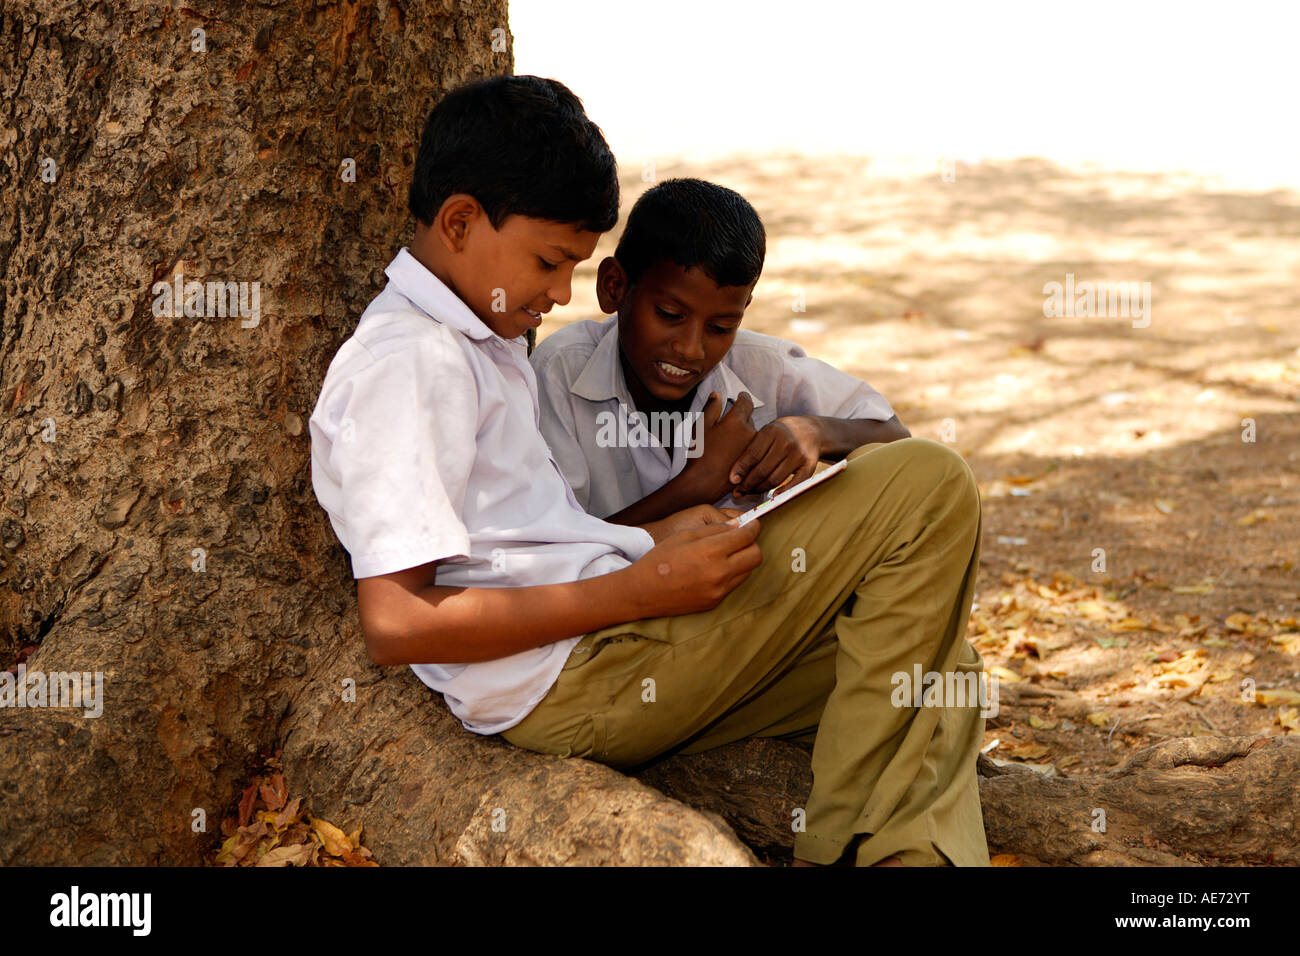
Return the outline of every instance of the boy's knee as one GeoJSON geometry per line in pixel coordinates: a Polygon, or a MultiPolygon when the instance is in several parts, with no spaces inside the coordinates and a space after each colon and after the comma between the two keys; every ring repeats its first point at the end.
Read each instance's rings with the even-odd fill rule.
{"type": "Polygon", "coordinates": [[[910,480],[931,476],[935,482],[954,481],[976,489],[975,477],[969,465],[959,452],[949,446],[929,438],[913,436],[877,446],[864,446],[866,455],[873,457],[880,456],[883,462],[893,462],[908,473],[910,480]]]}

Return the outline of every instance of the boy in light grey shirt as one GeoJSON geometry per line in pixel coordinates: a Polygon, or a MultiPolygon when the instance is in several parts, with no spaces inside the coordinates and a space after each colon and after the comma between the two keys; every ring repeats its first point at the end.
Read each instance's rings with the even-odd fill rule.
{"type": "Polygon", "coordinates": [[[909,437],[886,398],[868,384],[810,356],[794,343],[738,328],[762,266],[765,242],[762,224],[752,206],[732,190],[696,179],[675,179],[652,188],[636,203],[614,256],[600,263],[597,288],[600,306],[612,319],[574,323],[546,337],[530,357],[538,379],[542,433],[579,501],[592,515],[628,525],[657,519],[694,504],[743,507],[755,502],[751,495],[811,476],[819,460],[840,458],[859,446],[909,437]]]}

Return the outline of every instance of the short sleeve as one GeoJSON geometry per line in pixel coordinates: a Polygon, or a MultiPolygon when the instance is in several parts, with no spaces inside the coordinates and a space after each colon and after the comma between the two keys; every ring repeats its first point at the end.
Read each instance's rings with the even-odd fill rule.
{"type": "Polygon", "coordinates": [[[569,484],[579,505],[586,511],[590,502],[590,468],[579,438],[576,413],[572,403],[574,396],[568,391],[574,376],[567,375],[564,366],[565,353],[557,352],[545,357],[534,354],[533,366],[538,383],[539,421],[540,431],[563,475],[569,484]]]}
{"type": "Polygon", "coordinates": [[[376,357],[362,346],[333,382],[327,381],[320,408],[312,417],[313,483],[351,558],[354,577],[363,578],[390,573],[434,561],[469,556],[471,540],[462,519],[466,488],[475,457],[478,399],[473,372],[455,344],[423,338],[376,357]]]}
{"type": "Polygon", "coordinates": [[[780,363],[780,386],[778,392],[778,416],[793,415],[813,415],[846,419],[865,419],[887,421],[896,413],[882,394],[864,381],[846,373],[823,361],[808,356],[799,345],[781,340],[782,348],[775,353],[780,363]]]}

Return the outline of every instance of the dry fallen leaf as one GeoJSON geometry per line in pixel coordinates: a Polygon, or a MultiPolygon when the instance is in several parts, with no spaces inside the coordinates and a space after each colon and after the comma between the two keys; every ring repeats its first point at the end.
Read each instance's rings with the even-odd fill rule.
{"type": "Polygon", "coordinates": [[[310,822],[313,830],[320,838],[326,852],[333,856],[340,857],[351,852],[354,848],[347,835],[342,829],[324,820],[317,818],[312,818],[310,822]]]}
{"type": "Polygon", "coordinates": [[[1257,690],[1255,702],[1262,706],[1269,707],[1279,705],[1300,705],[1300,692],[1287,689],[1257,690]]]}
{"type": "Polygon", "coordinates": [[[1002,752],[1019,760],[1037,760],[1048,755],[1051,751],[1048,747],[1029,741],[1013,746],[1014,747],[1003,748],[1002,752]]]}
{"type": "Polygon", "coordinates": [[[253,817],[253,810],[258,794],[258,782],[254,781],[250,786],[243,791],[238,809],[238,825],[242,827],[247,826],[253,817]]]}
{"type": "Polygon", "coordinates": [[[1024,682],[1024,678],[1019,674],[1001,665],[996,665],[985,670],[990,676],[1013,683],[1020,683],[1024,682]]]}
{"type": "Polygon", "coordinates": [[[302,845],[278,847],[268,851],[257,863],[258,867],[287,866],[305,866],[309,864],[315,849],[309,844],[302,845]]]}
{"type": "Polygon", "coordinates": [[[283,774],[277,772],[261,784],[259,793],[268,810],[275,811],[283,807],[287,794],[287,786],[283,774]]]}
{"type": "Polygon", "coordinates": [[[1279,708],[1277,716],[1277,721],[1289,733],[1300,733],[1300,710],[1294,707],[1289,708],[1279,708]]]}
{"type": "Polygon", "coordinates": [[[1243,613],[1236,613],[1229,616],[1225,619],[1225,626],[1230,631],[1241,633],[1247,633],[1251,632],[1256,621],[1251,615],[1243,613]]]}

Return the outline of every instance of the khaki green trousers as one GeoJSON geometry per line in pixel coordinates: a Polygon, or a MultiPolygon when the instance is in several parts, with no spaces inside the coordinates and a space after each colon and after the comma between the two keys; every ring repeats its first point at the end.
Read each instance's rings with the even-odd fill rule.
{"type": "Polygon", "coordinates": [[[932,705],[897,689],[919,672],[978,679],[983,660],[964,638],[978,570],[981,512],[975,477],[959,454],[941,443],[917,437],[856,449],[843,473],[763,518],[758,541],[764,561],[711,612],[628,622],[588,634],[575,646],[551,691],[522,722],[501,735],[518,746],[539,752],[592,759],[625,770],[670,754],[702,752],[752,735],[811,740],[813,781],[802,815],[790,807],[795,857],[815,863],[834,863],[856,844],[855,864],[866,867],[895,854],[907,865],[988,865],[989,859],[974,768],[985,725],[976,699],[932,705]]]}

